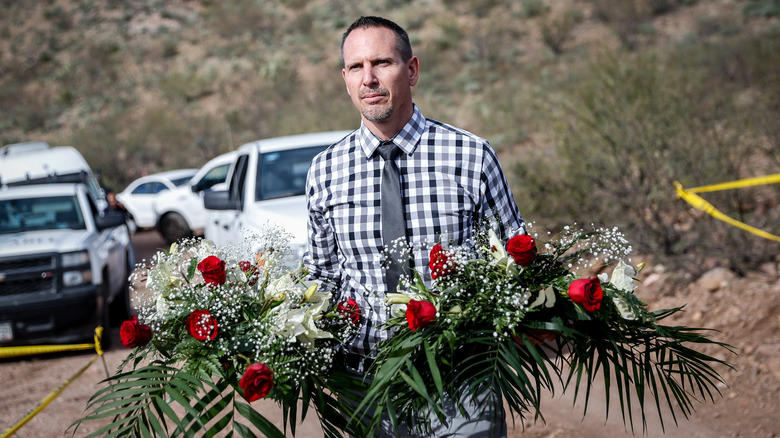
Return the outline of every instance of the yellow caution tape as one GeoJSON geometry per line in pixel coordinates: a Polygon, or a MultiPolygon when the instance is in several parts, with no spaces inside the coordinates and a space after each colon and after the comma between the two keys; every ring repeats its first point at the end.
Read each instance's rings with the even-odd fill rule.
{"type": "Polygon", "coordinates": [[[680,183],[675,181],[675,186],[678,197],[683,199],[695,208],[709,214],[713,217],[734,226],[764,238],[775,241],[780,242],[780,236],[771,234],[736,220],[728,216],[716,209],[713,205],[694,193],[722,190],[745,187],[756,185],[776,183],[780,182],[780,174],[767,176],[752,178],[725,183],[688,189],[684,189],[680,183]]]}
{"type": "Polygon", "coordinates": [[[738,188],[742,188],[760,185],[765,185],[769,184],[780,183],[780,174],[742,179],[729,182],[710,185],[687,189],[688,192],[699,193],[724,190],[738,188]]]}
{"type": "MultiPolygon", "coordinates": [[[[85,372],[98,358],[102,357],[103,353],[100,343],[103,329],[102,327],[96,327],[94,336],[95,344],[79,344],[73,345],[51,346],[27,347],[25,348],[40,348],[45,351],[40,352],[68,351],[73,350],[75,346],[79,350],[85,345],[96,350],[97,354],[83,367],[76,373],[48,395],[32,409],[29,411],[15,424],[4,431],[0,438],[7,438],[13,435],[24,425],[45,408],[68,386],[85,372]],[[51,349],[48,347],[70,347],[70,349],[61,349],[57,350],[51,349]]],[[[0,356],[1,357],[14,357],[12,356],[0,356]]],[[[37,353],[27,353],[31,355],[37,353]]],[[[5,347],[8,348],[16,348],[14,347],[5,347]]]]}
{"type": "Polygon", "coordinates": [[[0,347],[0,359],[22,356],[71,351],[77,351],[95,349],[98,355],[103,354],[100,342],[102,335],[103,327],[96,327],[94,338],[94,344],[76,344],[54,345],[24,346],[0,347]]]}

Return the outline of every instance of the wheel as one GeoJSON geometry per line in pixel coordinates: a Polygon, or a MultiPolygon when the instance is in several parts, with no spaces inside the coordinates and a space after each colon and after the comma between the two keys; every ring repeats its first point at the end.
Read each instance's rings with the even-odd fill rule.
{"type": "Polygon", "coordinates": [[[192,231],[184,218],[179,213],[168,213],[161,218],[159,230],[162,236],[169,244],[177,241],[183,238],[190,237],[193,235],[192,231]]]}

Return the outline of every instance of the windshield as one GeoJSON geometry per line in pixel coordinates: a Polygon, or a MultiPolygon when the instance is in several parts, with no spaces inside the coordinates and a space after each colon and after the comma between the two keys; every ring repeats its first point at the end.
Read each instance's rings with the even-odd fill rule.
{"type": "Polygon", "coordinates": [[[0,200],[0,234],[17,233],[15,232],[71,228],[71,229],[86,229],[85,222],[76,196],[59,196],[55,197],[47,197],[20,199],[0,200]]]}
{"type": "Polygon", "coordinates": [[[301,195],[305,194],[305,185],[307,173],[313,159],[318,153],[325,149],[328,145],[304,148],[268,153],[261,155],[260,169],[257,176],[259,180],[256,185],[256,200],[259,201],[267,199],[301,195]]]}

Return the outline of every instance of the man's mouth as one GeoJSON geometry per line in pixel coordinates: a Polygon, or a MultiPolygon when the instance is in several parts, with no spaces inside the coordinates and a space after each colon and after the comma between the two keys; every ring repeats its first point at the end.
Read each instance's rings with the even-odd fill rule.
{"type": "Polygon", "coordinates": [[[387,94],[383,92],[379,91],[367,91],[360,93],[360,98],[364,101],[368,103],[376,103],[384,99],[387,94]]]}

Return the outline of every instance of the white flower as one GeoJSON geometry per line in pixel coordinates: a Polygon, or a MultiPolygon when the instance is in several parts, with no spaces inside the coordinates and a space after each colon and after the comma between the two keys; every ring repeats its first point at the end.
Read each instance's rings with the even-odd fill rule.
{"type": "Polygon", "coordinates": [[[294,338],[303,343],[312,344],[315,339],[328,338],[333,338],[332,334],[317,327],[316,321],[320,319],[323,312],[329,303],[326,299],[310,306],[299,307],[290,309],[287,302],[286,302],[273,310],[271,332],[277,335],[290,339],[294,338]]]}
{"type": "Polygon", "coordinates": [[[162,296],[158,296],[155,305],[155,312],[152,316],[159,321],[163,322],[166,318],[166,316],[171,310],[171,302],[162,296]]]}
{"type": "Polygon", "coordinates": [[[632,266],[626,264],[621,260],[619,260],[613,271],[610,279],[608,279],[606,273],[599,274],[598,278],[603,284],[608,282],[618,289],[633,292],[637,287],[636,281],[634,279],[638,272],[638,270],[632,266]]]}
{"type": "Polygon", "coordinates": [[[306,287],[300,283],[296,283],[292,277],[288,275],[283,275],[270,281],[266,288],[264,299],[272,299],[277,301],[281,301],[288,297],[297,302],[302,300],[306,291],[306,287]]]}
{"type": "Polygon", "coordinates": [[[489,229],[489,244],[491,245],[490,250],[491,254],[498,260],[502,260],[508,258],[508,255],[504,247],[504,243],[500,240],[493,229],[489,229]]]}
{"type": "Polygon", "coordinates": [[[388,293],[385,300],[387,304],[390,304],[390,311],[392,316],[404,316],[407,308],[407,305],[411,300],[422,301],[426,300],[423,296],[416,293],[412,290],[407,290],[402,293],[388,293]]]}
{"type": "MultiPolygon", "coordinates": [[[[626,264],[621,260],[619,260],[613,271],[609,282],[617,289],[632,293],[637,288],[637,284],[634,278],[638,273],[638,269],[626,264]]],[[[626,301],[625,297],[619,294],[612,294],[612,300],[623,319],[630,320],[634,320],[637,318],[626,301]]],[[[598,277],[602,283],[606,283],[608,279],[606,273],[601,273],[598,277]]]]}
{"type": "Polygon", "coordinates": [[[493,263],[502,268],[508,275],[514,275],[518,273],[521,268],[515,263],[513,258],[509,256],[505,248],[504,242],[500,240],[493,229],[489,229],[489,241],[490,247],[489,249],[491,254],[494,258],[493,263]]]}

